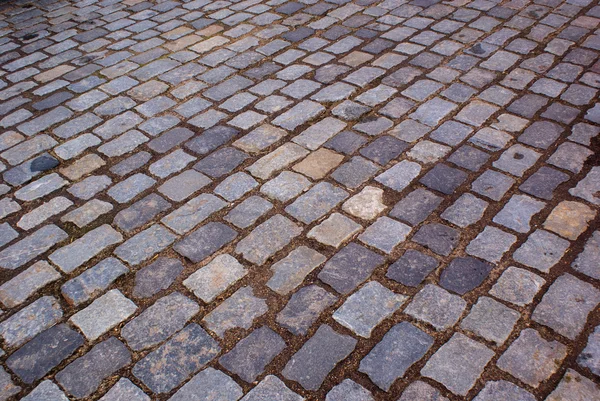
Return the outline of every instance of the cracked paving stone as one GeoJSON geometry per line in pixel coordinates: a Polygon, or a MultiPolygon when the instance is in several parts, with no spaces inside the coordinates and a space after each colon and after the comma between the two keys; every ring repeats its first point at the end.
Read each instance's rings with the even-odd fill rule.
{"type": "Polygon", "coordinates": [[[303,387],[308,390],[318,390],[327,376],[334,367],[348,356],[355,348],[357,341],[351,337],[337,333],[329,326],[324,324],[320,326],[313,336],[304,344],[300,350],[295,353],[282,371],[283,376],[290,380],[296,381],[303,387]]]}
{"type": "Polygon", "coordinates": [[[161,346],[136,363],[132,370],[133,375],[144,383],[153,393],[168,393],[189,377],[204,367],[220,352],[220,346],[208,333],[197,324],[191,323],[161,346]]]}
{"type": "Polygon", "coordinates": [[[255,296],[252,287],[242,287],[218,306],[202,319],[208,329],[212,331],[220,337],[223,337],[228,330],[238,328],[249,329],[255,319],[265,314],[268,310],[265,300],[255,296]]]}
{"type": "Polygon", "coordinates": [[[120,333],[134,351],[144,350],[160,343],[182,328],[199,310],[197,303],[184,296],[177,291],[157,300],[154,304],[147,308],[140,314],[124,326],[120,333]]]}
{"type": "Polygon", "coordinates": [[[510,374],[525,383],[535,388],[539,386],[541,382],[547,379],[556,372],[565,357],[567,353],[567,347],[557,341],[547,341],[535,330],[530,328],[526,328],[497,361],[497,366],[502,370],[510,374]]]}
{"type": "Polygon", "coordinates": [[[421,359],[433,345],[433,338],[429,335],[407,322],[401,322],[393,327],[386,333],[381,341],[361,360],[360,364],[359,371],[365,373],[377,386],[385,391],[389,391],[390,387],[397,379],[401,378],[410,367],[421,359]]]}
{"type": "Polygon", "coordinates": [[[219,358],[219,363],[229,371],[234,373],[245,381],[249,383],[253,382],[264,370],[267,365],[280,353],[285,349],[286,345],[285,341],[276,333],[268,327],[264,326],[253,331],[250,335],[239,341],[231,351],[219,358]]]}
{"type": "Polygon", "coordinates": [[[421,371],[421,374],[434,380],[442,384],[451,391],[458,395],[465,396],[474,385],[483,372],[485,367],[494,356],[494,352],[482,344],[475,341],[460,333],[457,333],[432,356],[421,371]],[[457,374],[455,367],[458,363],[462,368],[460,374],[457,374]]]}

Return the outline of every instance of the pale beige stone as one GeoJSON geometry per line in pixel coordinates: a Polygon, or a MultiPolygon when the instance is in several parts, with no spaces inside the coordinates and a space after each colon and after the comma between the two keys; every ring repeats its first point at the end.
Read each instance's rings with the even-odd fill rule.
{"type": "Polygon", "coordinates": [[[333,213],[333,214],[317,226],[311,229],[307,235],[308,238],[315,239],[324,244],[338,248],[340,245],[362,229],[362,226],[351,219],[339,213],[333,213]]]}
{"type": "Polygon", "coordinates": [[[383,190],[375,187],[367,186],[361,192],[354,196],[344,203],[342,209],[346,212],[356,217],[366,220],[371,220],[378,216],[378,215],[387,208],[383,202],[383,190]]]}
{"type": "Polygon", "coordinates": [[[340,60],[340,62],[348,65],[354,67],[358,66],[372,59],[374,57],[373,56],[367,53],[362,52],[358,51],[354,51],[345,57],[340,60]]]}
{"type": "Polygon", "coordinates": [[[566,238],[573,240],[577,239],[587,228],[589,222],[595,218],[596,212],[587,206],[581,203],[570,201],[563,201],[556,206],[548,217],[544,225],[545,228],[558,234],[566,238]]]}
{"type": "Polygon", "coordinates": [[[90,173],[106,164],[101,157],[95,154],[89,154],[71,164],[70,166],[60,169],[60,173],[72,180],[77,180],[83,176],[90,173]]]}
{"type": "Polygon", "coordinates": [[[318,179],[322,178],[331,170],[339,165],[342,161],[344,157],[341,155],[328,149],[320,148],[306,157],[306,158],[292,168],[292,169],[307,176],[314,179],[318,179]]]}

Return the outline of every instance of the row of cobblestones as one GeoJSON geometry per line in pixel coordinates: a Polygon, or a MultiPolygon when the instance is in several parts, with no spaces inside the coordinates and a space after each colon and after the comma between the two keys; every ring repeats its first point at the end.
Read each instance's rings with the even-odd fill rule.
{"type": "Polygon", "coordinates": [[[0,5],[0,400],[189,401],[376,401],[600,401],[600,102],[600,6],[592,0],[40,0],[18,0],[0,5]]]}

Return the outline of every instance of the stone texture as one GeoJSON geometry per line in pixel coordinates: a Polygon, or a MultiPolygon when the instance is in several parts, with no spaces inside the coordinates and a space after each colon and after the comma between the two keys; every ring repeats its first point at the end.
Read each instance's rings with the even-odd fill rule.
{"type": "Polygon", "coordinates": [[[272,255],[284,247],[297,236],[301,233],[301,228],[286,217],[278,214],[272,217],[268,220],[255,228],[247,237],[238,242],[235,251],[243,255],[246,260],[256,264],[262,264],[272,255]]]}
{"type": "Polygon", "coordinates": [[[246,329],[250,328],[255,318],[259,317],[267,312],[267,305],[264,299],[255,296],[252,287],[242,287],[203,318],[203,321],[208,328],[222,338],[229,329],[238,328],[242,328],[246,329]]]}

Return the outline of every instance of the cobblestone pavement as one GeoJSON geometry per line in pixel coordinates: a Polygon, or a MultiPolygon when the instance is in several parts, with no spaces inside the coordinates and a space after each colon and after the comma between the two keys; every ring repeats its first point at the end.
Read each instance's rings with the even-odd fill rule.
{"type": "Polygon", "coordinates": [[[600,5],[594,0],[351,0],[166,0],[4,1],[0,15],[0,400],[203,401],[371,401],[600,401],[600,102],[600,5]]]}

